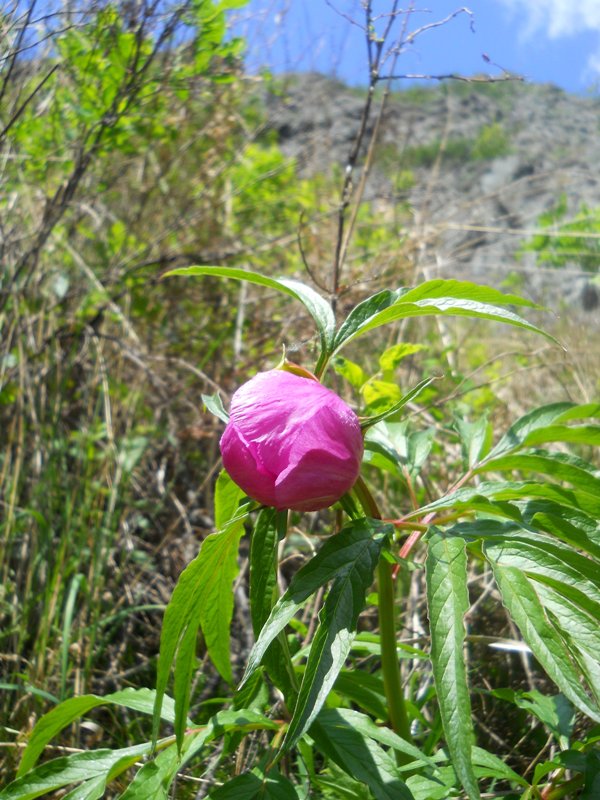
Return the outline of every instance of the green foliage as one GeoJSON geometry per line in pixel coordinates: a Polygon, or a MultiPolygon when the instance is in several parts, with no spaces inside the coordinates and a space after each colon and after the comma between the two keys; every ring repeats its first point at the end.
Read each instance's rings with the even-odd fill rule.
{"type": "Polygon", "coordinates": [[[480,798],[471,758],[471,749],[474,739],[464,652],[465,627],[463,619],[469,608],[467,584],[467,563],[465,543],[459,537],[446,537],[434,531],[428,541],[427,572],[428,606],[431,634],[431,659],[443,725],[454,768],[469,798],[480,798]]]}
{"type": "MultiPolygon", "coordinates": [[[[600,698],[600,481],[597,470],[600,406],[556,401],[522,415],[512,426],[493,412],[513,412],[490,384],[502,376],[484,341],[465,340],[455,354],[423,322],[490,321],[521,333],[544,333],[514,310],[537,307],[514,295],[455,280],[433,280],[408,288],[398,276],[411,263],[405,206],[388,226],[369,202],[354,208],[340,292],[332,292],[327,239],[346,209],[333,190],[340,175],[302,177],[265,128],[260,96],[238,70],[242,43],[228,36],[225,14],[241,0],[196,0],[183,6],[140,7],[139,19],[126,4],[104,4],[56,39],[50,56],[10,72],[1,115],[4,192],[0,201],[7,269],[0,278],[0,423],[7,443],[0,457],[0,604],[5,736],[19,728],[26,740],[16,776],[8,749],[0,800],[33,798],[61,791],[73,800],[114,795],[126,800],[194,796],[183,779],[200,775],[213,798],[397,798],[428,800],[510,793],[523,799],[598,794],[600,698]],[[279,358],[282,327],[303,360],[314,354],[314,372],[360,402],[365,440],[364,475],[328,516],[258,509],[218,466],[218,437],[228,417],[223,401],[243,375],[279,358]],[[522,688],[516,661],[476,655],[479,640],[521,648],[539,688],[522,688]],[[505,718],[507,706],[521,722],[492,740],[477,716],[482,703],[505,718]],[[353,284],[385,272],[397,282],[365,298],[353,284]],[[320,291],[297,279],[305,264],[320,291]],[[52,759],[54,746],[84,748],[52,759]],[[478,386],[467,371],[482,374],[488,385],[478,386]],[[101,747],[84,738],[97,729],[101,747]],[[159,644],[156,614],[164,611],[159,644]],[[527,733],[523,754],[513,746],[527,733]]],[[[416,179],[413,169],[437,160],[491,159],[509,152],[508,134],[491,123],[472,140],[456,139],[375,155],[383,167],[399,166],[395,188],[404,193],[416,179]]],[[[569,222],[564,202],[539,223],[549,231],[529,248],[550,255],[553,267],[567,263],[567,240],[593,231],[593,210],[583,209],[569,222]]],[[[402,102],[436,102],[440,94],[414,87],[402,102]]],[[[506,86],[483,89],[505,100],[506,86]]]]}
{"type": "Polygon", "coordinates": [[[519,253],[534,252],[539,263],[555,268],[565,267],[574,263],[584,270],[597,273],[600,265],[600,208],[590,208],[583,203],[575,214],[569,212],[566,195],[562,195],[558,203],[538,218],[537,223],[542,232],[536,234],[527,242],[521,246],[519,253]]]}
{"type": "Polygon", "coordinates": [[[414,175],[411,179],[411,170],[417,168],[429,168],[439,160],[446,164],[461,163],[472,161],[490,160],[508,154],[510,150],[510,140],[508,135],[499,123],[492,123],[481,127],[476,137],[471,138],[452,136],[445,140],[437,139],[424,144],[410,146],[401,151],[393,144],[380,145],[376,151],[375,162],[386,172],[396,169],[401,170],[396,180],[399,192],[411,187],[414,175]]]}
{"type": "MultiPolygon", "coordinates": [[[[196,755],[211,737],[224,737],[225,748],[250,730],[273,730],[274,737],[255,768],[226,782],[212,793],[216,797],[298,796],[298,784],[282,776],[276,766],[284,755],[313,746],[325,761],[365,786],[376,797],[449,798],[460,785],[469,798],[479,798],[481,781],[504,781],[532,792],[548,772],[536,770],[530,785],[493,755],[476,747],[465,652],[465,616],[469,611],[469,558],[489,564],[505,608],[542,669],[572,705],[593,722],[600,722],[599,636],[595,621],[600,613],[598,514],[599,483],[593,464],[554,445],[597,441],[598,404],[554,403],[525,414],[491,447],[488,420],[455,423],[466,470],[458,483],[433,503],[419,504],[413,484],[433,450],[435,429],[411,430],[409,421],[389,421],[432,384],[427,378],[385,410],[368,420],[367,461],[376,472],[403,480],[416,507],[391,523],[380,522],[381,513],[362,478],[341,505],[351,519],[337,534],[326,539],[310,560],[293,576],[286,591],[277,600],[276,551],[286,532],[286,515],[263,509],[257,520],[250,553],[252,620],[258,638],[248,658],[238,697],[251,700],[259,684],[263,664],[290,705],[290,719],[284,723],[270,721],[250,708],[219,712],[199,733],[189,721],[198,628],[202,630],[208,653],[222,676],[231,682],[229,630],[233,611],[232,583],[238,572],[238,547],[252,506],[224,472],[216,480],[214,517],[220,531],[205,538],[198,556],[183,571],[164,616],[153,710],[155,757],[141,768],[124,796],[165,796],[179,762],[196,755]],[[428,721],[425,707],[405,700],[399,680],[392,563],[410,580],[406,557],[426,532],[425,580],[427,588],[431,665],[437,720],[428,721]],[[380,673],[366,683],[345,669],[377,569],[380,673]],[[284,632],[313,597],[319,597],[319,617],[308,650],[290,648],[284,632]],[[175,739],[158,741],[162,705],[171,670],[174,674],[174,705],[166,714],[174,723],[175,739]],[[542,476],[542,481],[488,481],[465,488],[464,483],[492,473],[542,476]],[[449,764],[428,756],[442,740],[447,748],[449,764]],[[395,553],[396,530],[412,532],[399,553],[395,553]],[[395,731],[379,728],[366,712],[375,710],[395,731]],[[414,741],[410,720],[426,729],[414,741]],[[365,712],[348,707],[354,702],[365,712]]],[[[358,391],[375,383],[359,366],[335,354],[352,339],[394,321],[429,314],[485,318],[537,332],[541,331],[504,307],[531,305],[519,298],[465,282],[434,280],[416,287],[380,292],[357,305],[337,327],[330,304],[303,284],[234,268],[194,267],[170,274],[241,279],[287,295],[305,305],[319,330],[322,351],[316,362],[321,375],[331,361],[358,391]]],[[[97,696],[63,702],[41,722],[25,755],[22,775],[1,794],[0,798],[34,797],[49,790],[81,781],[79,795],[93,797],[152,745],[100,751],[97,759],[73,756],[30,770],[45,743],[74,717],[98,705],[97,696]]],[[[527,709],[552,731],[567,754],[573,726],[560,722],[550,700],[541,694],[527,709]]],[[[387,347],[377,361],[384,384],[391,386],[398,366],[424,348],[401,343],[387,347]]],[[[315,785],[321,780],[313,764],[305,769],[315,785]]],[[[579,772],[589,782],[589,756],[579,772]]],[[[148,697],[139,709],[149,711],[148,697]]],[[[132,703],[116,694],[116,702],[132,703]]]]}
{"type": "Polygon", "coordinates": [[[507,134],[500,124],[496,122],[482,127],[477,136],[472,146],[471,157],[475,160],[489,160],[506,155],[510,152],[509,138],[507,134]]]}
{"type": "Polygon", "coordinates": [[[418,167],[425,168],[430,167],[439,159],[449,163],[462,162],[468,161],[472,157],[473,141],[463,137],[451,137],[443,144],[441,138],[426,144],[412,145],[399,154],[396,147],[389,147],[378,155],[378,160],[384,168],[388,168],[393,163],[400,164],[404,170],[418,167]]]}
{"type": "Polygon", "coordinates": [[[219,518],[227,520],[220,531],[210,536],[204,541],[199,555],[184,570],[165,612],[161,637],[161,649],[157,673],[157,691],[154,715],[154,733],[157,734],[162,702],[171,668],[175,662],[175,725],[178,747],[182,747],[189,702],[189,690],[195,658],[198,627],[202,629],[209,653],[221,675],[228,681],[232,680],[229,656],[229,628],[233,609],[232,584],[237,572],[237,550],[243,531],[243,523],[248,514],[248,507],[237,508],[242,494],[225,475],[214,498],[219,518]]]}

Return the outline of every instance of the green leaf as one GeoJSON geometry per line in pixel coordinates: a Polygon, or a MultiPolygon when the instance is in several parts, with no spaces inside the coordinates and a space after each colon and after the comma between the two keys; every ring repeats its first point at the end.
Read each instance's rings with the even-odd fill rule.
{"type": "Polygon", "coordinates": [[[251,800],[259,797],[263,800],[299,800],[298,789],[275,769],[271,769],[266,775],[257,774],[258,770],[240,775],[229,781],[209,794],[213,800],[251,800]]]}
{"type": "Polygon", "coordinates": [[[552,695],[546,695],[536,690],[522,691],[516,692],[509,689],[500,689],[490,692],[493,696],[507,701],[535,716],[554,734],[562,749],[568,748],[575,718],[575,709],[568,699],[562,694],[552,695]]]}
{"type": "Polygon", "coordinates": [[[505,780],[516,784],[525,788],[529,786],[528,782],[520,776],[500,759],[496,755],[476,746],[472,748],[472,762],[474,766],[476,774],[480,778],[494,777],[500,780],[505,780]]]}
{"type": "MultiPolygon", "coordinates": [[[[209,654],[215,666],[226,681],[232,682],[230,658],[230,639],[229,632],[233,609],[233,597],[232,586],[239,569],[237,561],[239,542],[244,532],[243,521],[239,518],[234,522],[228,524],[221,533],[209,537],[204,541],[199,558],[202,567],[198,576],[202,584],[202,603],[197,607],[201,627],[209,654]]],[[[186,714],[182,714],[179,719],[183,723],[186,714]]]]}
{"type": "Polygon", "coordinates": [[[358,669],[341,670],[336,680],[334,687],[335,692],[351,701],[380,721],[387,721],[389,716],[383,681],[381,677],[358,669]]]}
{"type": "Polygon", "coordinates": [[[402,399],[402,393],[398,383],[376,379],[372,379],[363,385],[361,392],[366,406],[369,410],[378,414],[381,412],[386,413],[391,408],[397,405],[402,399]]]}
{"type": "Polygon", "coordinates": [[[275,561],[279,539],[276,523],[277,512],[273,509],[269,508],[260,510],[252,533],[250,555],[250,601],[252,622],[255,635],[257,636],[271,613],[274,603],[274,596],[277,590],[277,578],[275,561]]]}
{"type": "Polygon", "coordinates": [[[139,769],[134,778],[124,792],[119,796],[119,800],[169,800],[169,791],[168,787],[180,765],[177,747],[175,744],[159,754],[153,761],[145,764],[139,769]]]}
{"type": "Polygon", "coordinates": [[[352,709],[340,708],[336,709],[323,709],[316,720],[323,724],[335,727],[346,725],[366,738],[370,738],[378,743],[391,748],[408,756],[416,762],[435,770],[437,766],[436,762],[425,754],[419,748],[405,740],[388,727],[377,725],[366,715],[352,709]]]}
{"type": "Polygon", "coordinates": [[[428,348],[427,345],[402,342],[391,346],[385,350],[379,358],[380,367],[384,374],[393,372],[401,361],[407,357],[428,348]]]}
{"type": "Polygon", "coordinates": [[[454,424],[460,437],[464,456],[467,463],[470,468],[474,466],[483,456],[490,446],[492,434],[492,429],[487,417],[482,417],[472,423],[458,418],[454,420],[454,424]]]}
{"type": "Polygon", "coordinates": [[[169,271],[162,277],[181,276],[214,276],[244,281],[274,289],[290,296],[303,303],[317,325],[321,341],[322,352],[327,355],[331,354],[335,331],[335,319],[331,305],[310,287],[296,280],[285,278],[271,278],[255,272],[236,268],[208,266],[191,266],[193,267],[180,268],[169,271]]]}
{"type": "Polygon", "coordinates": [[[327,771],[319,773],[318,775],[311,775],[311,786],[316,794],[320,789],[323,797],[331,797],[337,800],[372,800],[372,795],[365,784],[355,780],[349,775],[338,767],[331,759],[327,766],[327,771]]]}
{"type": "Polygon", "coordinates": [[[214,511],[215,527],[219,530],[223,528],[237,515],[240,503],[245,496],[244,492],[231,478],[228,474],[225,469],[221,469],[216,482],[214,497],[214,511]]]}
{"type": "Polygon", "coordinates": [[[409,776],[407,780],[407,785],[414,796],[414,800],[447,800],[453,796],[454,780],[444,780],[441,774],[439,778],[435,779],[423,774],[418,774],[409,776]]]}
{"type": "Polygon", "coordinates": [[[361,419],[360,423],[363,431],[391,416],[396,414],[410,402],[416,398],[419,394],[437,378],[433,377],[422,381],[418,384],[406,394],[396,403],[386,410],[379,414],[361,419]]]}
{"type": "Polygon", "coordinates": [[[437,500],[408,515],[407,518],[415,516],[420,517],[431,512],[452,508],[467,511],[472,509],[486,511],[486,513],[497,513],[502,516],[506,514],[502,504],[506,501],[535,498],[548,500],[594,517],[600,517],[600,498],[596,498],[586,492],[564,488],[554,484],[538,482],[489,481],[480,483],[476,488],[463,488],[437,500]]]}
{"type": "MultiPolygon", "coordinates": [[[[368,454],[371,451],[378,455],[380,464],[389,471],[400,473],[399,466],[407,467],[411,473],[416,475],[426,460],[431,450],[434,438],[437,432],[435,428],[431,428],[423,430],[409,431],[407,419],[400,422],[383,421],[370,428],[367,432],[365,439],[365,448],[368,454]],[[390,470],[390,462],[396,466],[396,470],[390,470]]],[[[371,462],[376,460],[371,456],[367,454],[367,459],[371,462]]]]}
{"type": "Polygon", "coordinates": [[[357,364],[341,356],[337,356],[333,361],[333,367],[335,372],[347,380],[353,388],[360,390],[363,385],[367,382],[368,377],[364,370],[357,364]]]}
{"type": "Polygon", "coordinates": [[[557,423],[563,423],[575,420],[579,420],[591,418],[600,418],[600,403],[590,403],[586,404],[569,404],[572,406],[564,411],[556,420],[557,423]]]}
{"type": "MultiPolygon", "coordinates": [[[[273,509],[263,509],[259,514],[252,533],[250,553],[250,590],[249,595],[252,623],[255,636],[259,635],[270,614],[277,599],[277,567],[276,560],[278,544],[287,524],[287,512],[277,512],[273,509]]],[[[297,692],[297,683],[285,635],[282,631],[272,643],[265,654],[263,662],[272,681],[286,696],[288,703],[293,700],[297,692]]]]}
{"type": "Polygon", "coordinates": [[[312,643],[299,694],[282,748],[289,750],[309,727],[318,713],[344,664],[354,637],[359,615],[364,608],[366,591],[370,587],[382,548],[392,531],[390,527],[375,520],[362,519],[349,523],[344,531],[329,540],[333,545],[330,557],[337,554],[337,567],[329,593],[319,615],[319,624],[312,643]],[[344,532],[352,535],[353,547],[349,548],[347,537],[341,538],[344,532]]]}
{"type": "MultiPolygon", "coordinates": [[[[45,762],[11,783],[0,792],[0,800],[31,800],[42,795],[69,785],[85,781],[96,780],[96,786],[101,785],[101,778],[105,780],[110,779],[134,764],[137,760],[150,752],[151,743],[116,750],[103,749],[75,754],[45,762]]],[[[95,790],[93,783],[88,790],[95,790]]]]}
{"type": "Polygon", "coordinates": [[[465,282],[450,280],[436,280],[427,282],[413,289],[404,289],[397,292],[381,293],[370,299],[353,311],[357,312],[361,307],[361,313],[351,313],[336,334],[333,353],[337,352],[344,344],[373,329],[401,319],[426,315],[452,315],[487,319],[508,324],[540,334],[555,342],[554,338],[501,305],[525,305],[535,308],[535,304],[512,295],[506,295],[492,288],[465,282]]]}
{"type": "Polygon", "coordinates": [[[336,350],[340,348],[342,344],[354,335],[368,320],[394,303],[398,296],[398,292],[385,289],[363,301],[353,308],[347,318],[342,323],[335,337],[334,346],[336,350]]]}
{"type": "Polygon", "coordinates": [[[575,601],[564,594],[546,585],[537,585],[536,589],[552,623],[560,633],[567,646],[579,665],[589,684],[597,703],[600,703],[600,629],[597,622],[598,616],[581,607],[575,601]]]}
{"type": "Polygon", "coordinates": [[[495,288],[470,282],[451,279],[434,279],[420,284],[416,287],[402,290],[399,299],[412,302],[424,299],[443,299],[450,297],[490,304],[521,306],[542,310],[544,308],[530,300],[517,295],[503,293],[495,288]]]}
{"type": "Polygon", "coordinates": [[[470,699],[464,655],[465,629],[464,616],[470,607],[467,586],[467,563],[465,542],[457,537],[444,536],[436,532],[429,538],[426,569],[428,609],[431,637],[431,658],[438,702],[446,740],[455,771],[469,798],[480,798],[471,758],[471,749],[474,737],[472,725],[470,699]]]}
{"type": "MultiPolygon", "coordinates": [[[[156,692],[147,688],[138,689],[128,688],[102,697],[90,694],[68,699],[52,709],[39,719],[29,737],[29,742],[23,753],[17,773],[19,777],[31,770],[46,746],[60,731],[77,719],[98,706],[112,704],[147,714],[153,714],[156,692]]],[[[160,715],[162,719],[172,724],[175,720],[175,709],[173,700],[165,695],[160,715]]]]}
{"type": "Polygon", "coordinates": [[[581,687],[578,674],[563,642],[548,620],[540,600],[528,578],[518,568],[511,566],[504,566],[496,562],[485,547],[485,554],[490,560],[499,589],[505,606],[520,630],[523,637],[542,667],[563,693],[567,697],[582,711],[596,721],[600,721],[600,712],[581,687]]]}
{"type": "Polygon", "coordinates": [[[537,445],[552,442],[564,442],[580,444],[588,446],[595,446],[600,445],[600,425],[588,425],[570,426],[557,424],[548,426],[544,428],[531,432],[526,438],[524,444],[527,446],[537,445]]]}
{"type": "Polygon", "coordinates": [[[403,780],[401,774],[393,758],[370,737],[366,737],[345,721],[338,711],[330,710],[321,713],[312,725],[310,733],[319,749],[352,777],[366,784],[376,800],[413,800],[413,796],[403,780]]]}
{"type": "Polygon", "coordinates": [[[247,733],[253,730],[277,730],[277,723],[253,711],[243,709],[236,711],[221,711],[211,718],[203,730],[186,735],[180,752],[176,745],[167,748],[158,754],[154,760],[143,765],[119,800],[168,800],[170,787],[176,775],[203,747],[216,738],[233,731],[247,733]]]}
{"type": "Polygon", "coordinates": [[[580,459],[565,453],[551,453],[544,451],[527,451],[501,456],[486,460],[485,465],[474,470],[476,474],[492,470],[496,471],[517,470],[524,472],[537,472],[551,477],[557,480],[572,483],[578,491],[590,494],[594,497],[600,497],[600,479],[593,474],[593,466],[580,459]]]}
{"type": "Polygon", "coordinates": [[[206,408],[215,416],[226,424],[229,422],[229,415],[225,409],[220,395],[216,393],[213,395],[208,395],[202,394],[201,397],[206,408]]]}
{"type": "Polygon", "coordinates": [[[171,668],[176,659],[175,682],[177,689],[175,697],[176,720],[175,725],[177,740],[180,747],[183,740],[189,703],[189,685],[195,652],[195,644],[198,627],[202,628],[208,650],[215,665],[226,680],[231,680],[231,668],[229,660],[229,629],[233,608],[232,583],[238,571],[237,556],[239,541],[244,531],[243,523],[248,514],[247,506],[219,532],[209,536],[204,540],[199,554],[182,573],[165,612],[161,634],[160,651],[157,670],[157,691],[154,712],[154,739],[158,728],[158,717],[171,668]]]}
{"type": "Polygon", "coordinates": [[[520,531],[485,542],[484,549],[487,556],[498,563],[518,568],[536,580],[553,586],[561,592],[568,592],[571,598],[579,597],[584,604],[594,603],[594,608],[600,609],[600,574],[597,563],[566,545],[542,534],[520,531]]]}
{"type": "Polygon", "coordinates": [[[564,542],[600,559],[600,520],[596,520],[580,511],[554,502],[542,500],[528,502],[522,505],[522,518],[528,526],[552,534],[564,542]]]}
{"type": "Polygon", "coordinates": [[[267,649],[275,637],[280,633],[313,593],[322,586],[335,579],[346,580],[348,572],[353,570],[357,561],[365,557],[373,547],[372,539],[376,536],[383,537],[393,532],[393,527],[375,520],[363,518],[354,521],[335,536],[328,538],[319,551],[292,579],[286,592],[278,601],[263,628],[258,639],[249,656],[245,673],[242,680],[242,686],[258,667],[267,649]]]}
{"type": "Polygon", "coordinates": [[[215,800],[252,800],[262,795],[263,783],[263,779],[258,775],[254,773],[244,773],[233,778],[222,786],[211,792],[209,796],[215,800]]]}
{"type": "Polygon", "coordinates": [[[529,436],[563,419],[564,414],[576,408],[576,404],[565,402],[560,402],[539,407],[529,412],[516,421],[503,436],[489,454],[486,460],[490,460],[524,446],[529,436]]]}
{"type": "Polygon", "coordinates": [[[101,775],[86,781],[67,794],[62,800],[100,800],[105,794],[107,783],[107,775],[101,775]]]}

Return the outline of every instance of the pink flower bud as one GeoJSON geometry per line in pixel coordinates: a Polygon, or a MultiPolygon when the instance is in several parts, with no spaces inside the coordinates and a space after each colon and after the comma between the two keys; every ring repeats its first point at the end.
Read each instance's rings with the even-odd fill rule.
{"type": "Polygon", "coordinates": [[[302,511],[314,511],[330,506],[352,487],[358,477],[363,451],[363,439],[357,415],[336,394],[317,381],[279,370],[258,373],[234,393],[231,403],[230,418],[220,442],[224,467],[235,482],[252,498],[265,505],[302,511]]]}

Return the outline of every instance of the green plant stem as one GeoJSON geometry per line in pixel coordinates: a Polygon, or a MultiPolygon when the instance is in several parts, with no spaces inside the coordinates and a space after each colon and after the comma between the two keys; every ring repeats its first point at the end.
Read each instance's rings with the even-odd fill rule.
{"type": "MultiPolygon", "coordinates": [[[[406,741],[411,742],[412,740],[402,685],[397,649],[395,622],[395,585],[392,575],[392,566],[382,555],[378,567],[378,577],[379,619],[382,669],[384,685],[391,725],[394,731],[406,741]]],[[[397,760],[399,764],[409,763],[412,759],[405,754],[396,751],[397,760]]]]}
{"type": "MultiPolygon", "coordinates": [[[[395,585],[392,573],[393,567],[382,554],[378,567],[378,603],[382,669],[384,685],[391,725],[396,733],[408,742],[412,742],[407,711],[403,691],[397,649],[395,618],[395,585]]],[[[359,477],[354,487],[354,492],[366,514],[377,519],[382,519],[376,503],[363,479],[359,477]]],[[[396,761],[401,765],[409,763],[412,758],[396,750],[396,761]]]]}

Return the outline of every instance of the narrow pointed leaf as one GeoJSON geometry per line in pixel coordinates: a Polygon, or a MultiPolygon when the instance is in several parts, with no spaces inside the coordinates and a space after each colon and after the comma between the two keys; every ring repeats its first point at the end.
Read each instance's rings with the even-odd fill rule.
{"type": "Polygon", "coordinates": [[[216,482],[214,496],[214,510],[215,526],[217,530],[221,530],[233,519],[238,515],[239,506],[245,495],[242,489],[234,482],[225,469],[221,469],[216,482]]]}
{"type": "Polygon", "coordinates": [[[11,783],[0,792],[0,800],[30,800],[69,785],[95,779],[99,784],[99,779],[118,774],[132,765],[139,759],[150,752],[151,743],[116,750],[103,749],[79,753],[59,758],[43,763],[11,783]]]}
{"type": "Polygon", "coordinates": [[[277,577],[275,565],[276,552],[279,539],[276,524],[276,518],[277,512],[273,509],[263,509],[259,514],[252,533],[250,556],[250,600],[252,624],[257,637],[268,618],[274,603],[273,599],[277,588],[277,577]]]}
{"type": "MultiPolygon", "coordinates": [[[[334,686],[334,691],[351,701],[357,706],[370,714],[376,719],[387,721],[389,716],[383,680],[380,676],[354,669],[347,669],[340,672],[334,686]]],[[[356,639],[351,650],[355,651],[356,639]]]]}
{"type": "Polygon", "coordinates": [[[539,501],[531,501],[523,505],[522,510],[523,520],[531,527],[551,534],[567,544],[600,559],[600,520],[594,519],[580,511],[549,501],[541,500],[539,501]]]}
{"type": "Polygon", "coordinates": [[[403,301],[412,301],[426,299],[436,299],[450,297],[468,300],[473,300],[494,305],[503,305],[522,306],[542,310],[543,307],[526,298],[512,294],[506,294],[495,288],[466,281],[460,281],[453,279],[434,279],[422,283],[413,288],[401,290],[399,299],[403,301]]]}
{"type": "Polygon", "coordinates": [[[578,648],[592,656],[600,664],[600,629],[596,618],[580,607],[573,601],[561,594],[553,588],[545,585],[537,586],[537,591],[544,606],[552,613],[556,625],[567,633],[572,642],[578,648]]]}
{"type": "Polygon", "coordinates": [[[569,650],[579,665],[592,691],[597,704],[600,703],[600,631],[597,621],[597,617],[560,592],[544,584],[536,584],[536,590],[552,624],[559,631],[569,650]]]}
{"type": "Polygon", "coordinates": [[[460,437],[464,455],[468,465],[471,468],[481,459],[490,446],[492,433],[490,423],[485,416],[472,423],[461,419],[455,419],[454,424],[460,437]]]}
{"type": "MultiPolygon", "coordinates": [[[[128,688],[123,690],[103,696],[89,694],[69,699],[55,707],[39,719],[29,737],[29,742],[23,753],[17,774],[18,777],[31,770],[46,746],[59,732],[92,709],[102,705],[116,705],[147,714],[153,714],[156,692],[147,688],[138,689],[128,688]]],[[[173,724],[175,720],[175,712],[174,701],[165,695],[160,715],[162,719],[173,724]]]]}
{"type": "Polygon", "coordinates": [[[539,407],[529,412],[516,421],[502,437],[489,454],[486,461],[512,451],[521,447],[525,444],[529,436],[563,419],[565,414],[577,408],[576,404],[567,402],[560,402],[539,407]]]}
{"type": "MultiPolygon", "coordinates": [[[[319,615],[319,624],[312,643],[299,694],[282,748],[290,749],[310,726],[326,699],[346,659],[353,641],[359,616],[364,607],[366,592],[373,582],[373,577],[382,549],[390,532],[389,528],[373,520],[360,520],[349,525],[350,530],[355,530],[360,537],[361,547],[354,549],[352,560],[348,560],[347,549],[342,541],[340,551],[344,554],[323,607],[319,615]]],[[[339,540],[340,533],[333,540],[339,540]]]]}
{"type": "Polygon", "coordinates": [[[397,300],[399,292],[385,289],[379,292],[363,301],[353,308],[347,318],[342,323],[335,337],[335,341],[334,345],[335,349],[339,349],[341,345],[351,338],[371,319],[378,313],[388,308],[397,300]]]}
{"type": "Polygon", "coordinates": [[[376,800],[413,800],[413,796],[403,780],[402,775],[393,758],[371,738],[363,735],[332,709],[317,717],[311,728],[311,735],[320,749],[349,775],[367,785],[376,800]]]}
{"type": "Polygon", "coordinates": [[[568,409],[563,412],[556,421],[558,423],[563,423],[576,420],[577,421],[584,419],[596,418],[600,418],[600,403],[589,403],[585,404],[572,404],[571,408],[568,409]]]}
{"type": "Polygon", "coordinates": [[[105,796],[107,781],[107,776],[101,775],[84,782],[66,795],[62,800],[97,800],[105,796]]]}
{"type": "Polygon", "coordinates": [[[376,520],[363,518],[354,521],[335,536],[328,539],[313,559],[304,566],[293,578],[286,592],[278,601],[263,628],[258,639],[249,656],[242,684],[246,682],[259,665],[267,649],[276,636],[280,633],[313,593],[330,581],[337,578],[344,579],[347,572],[353,569],[356,561],[365,555],[372,546],[370,540],[377,534],[388,535],[394,528],[376,520]]]}
{"type": "Polygon", "coordinates": [[[490,558],[496,581],[502,596],[504,605],[519,628],[523,637],[544,670],[564,694],[582,711],[597,722],[600,722],[600,711],[594,702],[590,699],[581,686],[579,677],[564,643],[548,620],[541,602],[532,584],[520,570],[512,566],[502,566],[490,558]]]}
{"type": "Polygon", "coordinates": [[[472,752],[472,759],[476,774],[480,777],[493,777],[514,783],[525,788],[529,786],[528,782],[507,765],[497,756],[479,747],[473,747],[472,752]]]}
{"type": "Polygon", "coordinates": [[[475,470],[476,474],[492,470],[497,471],[518,470],[522,472],[535,472],[549,476],[555,480],[570,483],[579,491],[590,494],[594,497],[600,497],[600,479],[593,474],[593,466],[580,459],[565,453],[551,453],[539,450],[515,453],[497,457],[486,461],[485,465],[475,470]]]}
{"type": "MultiPolygon", "coordinates": [[[[259,514],[252,533],[250,553],[250,588],[249,595],[252,623],[255,636],[258,636],[269,616],[277,599],[277,574],[276,557],[279,540],[278,522],[283,519],[285,533],[286,512],[277,512],[273,509],[263,509],[259,514]]],[[[263,662],[271,679],[290,701],[297,693],[297,683],[285,635],[282,631],[270,645],[263,658],[263,662]]]]}
{"type": "Polygon", "coordinates": [[[564,442],[580,444],[590,446],[596,446],[600,445],[600,425],[584,425],[572,426],[558,424],[548,426],[539,430],[533,431],[527,436],[524,442],[525,446],[530,446],[553,442],[564,442]]]}
{"type": "Polygon", "coordinates": [[[176,731],[179,747],[183,740],[189,703],[189,682],[194,654],[196,633],[201,625],[211,658],[225,679],[231,680],[231,669],[229,661],[229,629],[233,608],[231,586],[238,569],[237,556],[239,541],[243,533],[243,523],[248,513],[247,506],[219,532],[211,535],[204,540],[199,554],[182,573],[165,612],[161,634],[161,642],[157,673],[157,690],[154,714],[154,739],[158,730],[158,716],[171,669],[175,661],[175,682],[178,689],[176,697],[176,731]]]}
{"type": "Polygon", "coordinates": [[[211,413],[222,421],[227,424],[229,420],[229,416],[223,405],[222,399],[219,394],[209,395],[202,394],[201,397],[205,406],[211,413]]]}
{"type": "Polygon", "coordinates": [[[534,304],[511,295],[505,295],[492,288],[469,283],[450,280],[435,280],[423,284],[413,289],[406,289],[393,293],[377,295],[365,302],[361,317],[351,314],[339,329],[335,339],[334,352],[340,349],[345,343],[373,329],[400,319],[428,315],[449,315],[488,319],[513,325],[542,335],[555,342],[554,338],[508,309],[501,307],[505,305],[521,305],[534,306],[534,304]],[[366,311],[372,311],[370,317],[366,311]]]}
{"type": "Polygon", "coordinates": [[[207,725],[200,731],[186,735],[181,751],[174,745],[160,752],[155,758],[142,766],[119,800],[168,800],[172,783],[177,774],[206,744],[228,732],[237,731],[246,733],[255,730],[277,730],[278,724],[251,710],[241,709],[237,711],[220,712],[210,719],[207,725]]]}
{"type": "Polygon", "coordinates": [[[252,800],[257,797],[263,800],[299,800],[298,788],[274,768],[265,775],[260,775],[255,771],[237,776],[212,792],[209,796],[215,800],[252,800]]]}
{"type": "Polygon", "coordinates": [[[437,378],[433,377],[422,381],[418,384],[406,394],[400,400],[387,410],[379,414],[365,418],[361,418],[360,423],[362,429],[365,430],[383,420],[397,413],[409,403],[413,400],[428,386],[437,378]]]}
{"type": "Polygon", "coordinates": [[[435,770],[437,766],[436,761],[423,753],[419,748],[403,739],[390,728],[376,724],[367,716],[353,709],[339,708],[337,709],[323,709],[318,716],[319,722],[333,726],[339,726],[343,724],[348,726],[362,735],[366,738],[370,738],[382,745],[392,748],[408,756],[414,760],[435,770]]]}
{"type": "Polygon", "coordinates": [[[302,302],[313,318],[318,328],[323,351],[329,354],[333,343],[335,328],[335,318],[330,304],[310,287],[296,280],[285,278],[274,279],[248,270],[235,268],[211,266],[191,266],[193,267],[180,268],[169,271],[162,277],[181,276],[212,276],[244,281],[274,289],[290,296],[302,302]]]}
{"type": "Polygon", "coordinates": [[[495,507],[502,516],[502,502],[507,501],[534,499],[547,499],[593,517],[600,517],[600,498],[576,489],[567,489],[554,484],[530,481],[524,482],[496,481],[486,481],[473,488],[464,488],[447,495],[414,512],[406,517],[420,517],[431,512],[453,508],[467,511],[471,509],[484,510],[488,513],[494,513],[495,507]]]}
{"type": "Polygon", "coordinates": [[[469,798],[479,799],[479,792],[471,758],[471,749],[474,738],[471,717],[470,699],[464,654],[465,627],[463,618],[469,607],[467,584],[467,564],[465,543],[459,537],[447,537],[435,532],[429,540],[426,567],[428,608],[431,637],[431,659],[445,738],[451,755],[454,768],[469,798]]]}
{"type": "Polygon", "coordinates": [[[521,531],[499,539],[486,541],[484,545],[485,553],[497,563],[518,568],[529,576],[554,586],[563,591],[569,586],[572,590],[570,596],[580,595],[584,602],[594,602],[600,609],[600,571],[593,560],[577,552],[567,545],[543,535],[521,531]]]}

